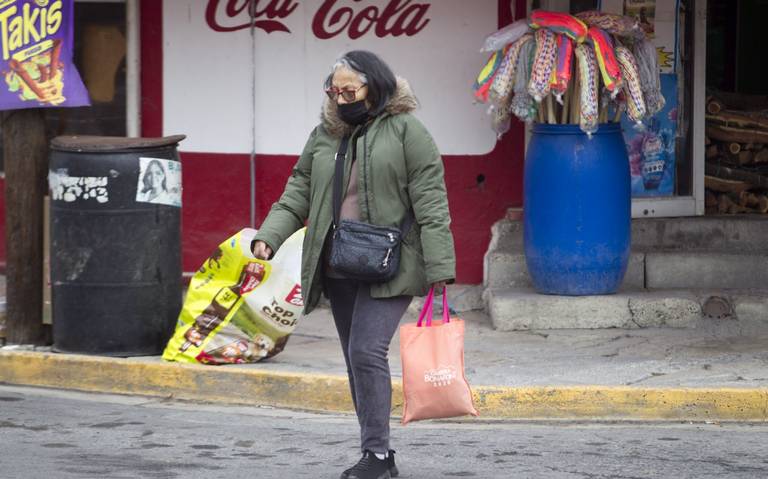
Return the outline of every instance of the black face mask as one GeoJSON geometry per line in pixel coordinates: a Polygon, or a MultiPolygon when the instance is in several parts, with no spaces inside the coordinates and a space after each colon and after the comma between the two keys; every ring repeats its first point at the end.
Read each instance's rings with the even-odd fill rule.
{"type": "Polygon", "coordinates": [[[361,100],[351,103],[339,104],[338,109],[339,117],[347,124],[356,126],[365,123],[369,118],[369,114],[367,106],[365,104],[365,100],[361,100]]]}

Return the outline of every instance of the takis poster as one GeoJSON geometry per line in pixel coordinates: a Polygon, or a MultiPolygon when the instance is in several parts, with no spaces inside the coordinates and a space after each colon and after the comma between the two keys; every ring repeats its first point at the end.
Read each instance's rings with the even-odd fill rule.
{"type": "Polygon", "coordinates": [[[677,128],[678,107],[677,88],[677,74],[661,74],[662,93],[666,101],[665,107],[653,117],[644,121],[643,127],[638,127],[624,116],[622,125],[629,156],[632,188],[632,197],[670,196],[674,194],[675,180],[675,151],[677,128]]]}
{"type": "Polygon", "coordinates": [[[72,107],[90,104],[87,91],[77,71],[72,63],[73,31],[73,0],[0,0],[0,40],[2,57],[0,61],[0,110],[54,107],[72,107]]]}

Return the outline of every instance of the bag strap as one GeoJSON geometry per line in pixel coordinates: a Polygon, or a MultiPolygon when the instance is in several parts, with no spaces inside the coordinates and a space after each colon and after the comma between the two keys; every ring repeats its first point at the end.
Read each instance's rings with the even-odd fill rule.
{"type": "MultiPolygon", "coordinates": [[[[335,159],[335,167],[333,189],[333,224],[335,229],[340,224],[340,212],[343,199],[343,182],[345,161],[350,139],[350,135],[345,135],[342,139],[337,153],[335,159]]],[[[401,234],[401,238],[404,238],[412,226],[415,219],[413,210],[409,209],[406,217],[400,227],[401,234]]],[[[364,160],[367,160],[367,144],[365,144],[364,160]]],[[[367,200],[367,192],[365,184],[363,193],[367,200]]],[[[367,135],[367,128],[364,127],[361,131],[367,135]]],[[[355,140],[360,136],[357,133],[355,140]]]]}
{"type": "MultiPolygon", "coordinates": [[[[417,327],[422,327],[422,323],[426,318],[426,327],[432,327],[433,305],[435,291],[433,286],[426,297],[425,302],[417,322],[417,327]]],[[[444,288],[442,297],[443,309],[443,324],[450,323],[450,318],[449,307],[447,297],[447,288],[444,288]]]]}
{"type": "Polygon", "coordinates": [[[404,219],[400,229],[401,231],[401,237],[405,239],[405,237],[412,226],[415,219],[414,214],[412,209],[409,209],[406,218],[404,219]]]}
{"type": "Polygon", "coordinates": [[[425,299],[424,304],[420,313],[417,323],[417,327],[422,327],[423,320],[428,316],[432,317],[432,304],[434,296],[434,287],[431,287],[425,299]]]}
{"type": "Polygon", "coordinates": [[[344,168],[348,144],[350,139],[348,135],[345,135],[341,141],[340,146],[335,158],[335,166],[333,190],[333,211],[334,229],[338,226],[340,217],[340,212],[342,200],[342,187],[344,172],[344,168]]]}

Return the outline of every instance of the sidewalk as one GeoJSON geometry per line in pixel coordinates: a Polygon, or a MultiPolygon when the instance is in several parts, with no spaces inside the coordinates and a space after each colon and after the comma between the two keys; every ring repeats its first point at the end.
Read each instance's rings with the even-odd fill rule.
{"type": "MultiPolygon", "coordinates": [[[[503,332],[493,330],[489,318],[478,311],[461,314],[467,323],[465,350],[466,373],[482,418],[516,419],[739,421],[768,421],[768,322],[744,324],[733,321],[703,321],[694,329],[622,329],[503,332]]],[[[322,308],[300,321],[284,352],[265,362],[251,365],[201,366],[163,362],[159,357],[115,358],[60,354],[4,348],[0,350],[0,382],[87,391],[167,397],[180,399],[328,411],[352,411],[343,359],[329,310],[322,308]]],[[[401,413],[402,398],[398,335],[391,345],[390,363],[395,384],[393,395],[394,415],[401,413]]],[[[415,321],[412,308],[402,321],[415,321]]]]}

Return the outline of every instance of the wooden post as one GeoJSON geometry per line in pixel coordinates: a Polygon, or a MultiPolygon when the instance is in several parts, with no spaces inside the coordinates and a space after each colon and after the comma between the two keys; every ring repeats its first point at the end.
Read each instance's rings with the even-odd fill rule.
{"type": "Polygon", "coordinates": [[[7,341],[12,344],[43,344],[49,341],[49,329],[42,324],[43,201],[47,185],[47,174],[48,156],[43,111],[38,109],[8,111],[4,113],[2,126],[5,175],[6,241],[7,309],[6,319],[7,341]]]}

